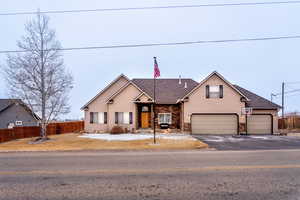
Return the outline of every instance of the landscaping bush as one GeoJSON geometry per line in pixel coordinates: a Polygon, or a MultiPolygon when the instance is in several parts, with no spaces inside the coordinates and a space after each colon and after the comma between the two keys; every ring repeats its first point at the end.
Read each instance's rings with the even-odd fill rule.
{"type": "Polygon", "coordinates": [[[111,130],[110,133],[113,134],[120,134],[125,133],[124,129],[122,127],[118,126],[114,126],[111,130]]]}

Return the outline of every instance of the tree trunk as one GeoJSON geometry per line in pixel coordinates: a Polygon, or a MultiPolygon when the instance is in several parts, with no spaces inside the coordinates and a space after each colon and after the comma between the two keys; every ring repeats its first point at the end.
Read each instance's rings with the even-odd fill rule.
{"type": "Polygon", "coordinates": [[[47,137],[46,129],[47,127],[45,123],[43,122],[42,121],[41,132],[41,138],[46,139],[47,137]]]}

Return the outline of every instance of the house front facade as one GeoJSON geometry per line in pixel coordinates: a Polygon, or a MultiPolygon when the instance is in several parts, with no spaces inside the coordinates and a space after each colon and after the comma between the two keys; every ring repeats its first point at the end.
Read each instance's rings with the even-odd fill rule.
{"type": "Polygon", "coordinates": [[[39,122],[40,118],[35,114],[33,113],[29,107],[25,105],[25,104],[22,100],[18,99],[0,99],[0,129],[3,129],[12,128],[16,126],[39,126],[39,122]]]}
{"type": "Polygon", "coordinates": [[[156,121],[155,125],[157,129],[168,128],[172,129],[176,132],[184,132],[196,134],[237,134],[241,133],[258,134],[270,134],[278,132],[277,127],[279,106],[237,85],[233,85],[220,74],[216,70],[199,83],[191,79],[156,79],[156,105],[153,104],[154,94],[153,79],[133,79],[131,80],[124,75],[120,75],[92,99],[81,108],[84,112],[85,124],[85,130],[88,132],[108,132],[115,126],[120,126],[129,132],[135,132],[136,130],[153,129],[154,125],[154,112],[156,121]],[[245,115],[245,111],[251,112],[251,115],[245,115]]]}

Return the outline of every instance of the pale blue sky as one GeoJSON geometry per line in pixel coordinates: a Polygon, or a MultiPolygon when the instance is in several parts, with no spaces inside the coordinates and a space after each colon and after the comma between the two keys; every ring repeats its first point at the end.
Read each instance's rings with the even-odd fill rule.
{"type": "MultiPolygon", "coordinates": [[[[72,112],[66,117],[73,118],[78,118],[83,115],[79,108],[122,72],[130,78],[139,77],[152,77],[153,71],[153,57],[157,55],[162,78],[175,78],[180,75],[199,81],[216,69],[221,74],[230,81],[269,99],[271,92],[280,92],[281,81],[299,81],[300,67],[299,51],[300,45],[300,39],[292,40],[232,43],[160,47],[156,47],[90,50],[64,52],[65,64],[74,75],[75,85],[70,97],[72,112]]],[[[69,14],[51,14],[51,27],[56,29],[58,38],[64,47],[94,46],[162,42],[176,42],[200,40],[239,39],[237,38],[300,35],[300,4],[293,4],[289,5],[276,5],[233,7],[215,7],[129,11],[113,12],[69,14]]],[[[151,0],[145,1],[135,0],[119,1],[79,0],[66,1],[56,0],[3,0],[1,3],[0,12],[29,11],[42,10],[57,10],[111,8],[151,6],[180,5],[215,3],[230,3],[227,1],[191,1],[151,0]]],[[[24,32],[24,23],[34,16],[0,16],[1,37],[0,42],[0,50],[16,50],[16,42],[24,32]]],[[[300,110],[299,93],[286,98],[287,110],[291,111],[300,110]]],[[[7,94],[3,77],[0,77],[0,98],[6,98],[7,94]]],[[[287,85],[287,90],[300,88],[300,84],[287,85]]],[[[5,64],[5,55],[0,54],[0,64],[5,64]]],[[[230,2],[253,2],[232,0],[230,2]]],[[[276,98],[277,102],[280,103],[280,98],[276,98]]]]}

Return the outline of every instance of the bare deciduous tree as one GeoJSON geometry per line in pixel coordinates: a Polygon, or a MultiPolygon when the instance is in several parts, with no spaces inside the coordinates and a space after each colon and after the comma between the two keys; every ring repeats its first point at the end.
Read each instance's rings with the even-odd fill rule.
{"type": "Polygon", "coordinates": [[[61,47],[60,43],[56,38],[55,31],[49,28],[49,18],[44,15],[38,14],[36,19],[32,20],[25,25],[26,34],[22,38],[17,44],[20,49],[27,52],[7,56],[7,63],[4,67],[4,71],[9,90],[12,97],[21,99],[36,113],[41,117],[41,139],[47,139],[46,127],[50,120],[57,118],[61,114],[65,114],[69,112],[70,108],[68,105],[68,95],[73,85],[73,79],[71,74],[65,68],[62,55],[59,50],[61,47]]]}

